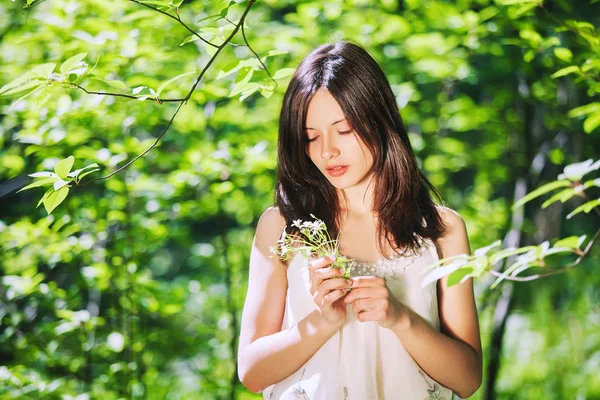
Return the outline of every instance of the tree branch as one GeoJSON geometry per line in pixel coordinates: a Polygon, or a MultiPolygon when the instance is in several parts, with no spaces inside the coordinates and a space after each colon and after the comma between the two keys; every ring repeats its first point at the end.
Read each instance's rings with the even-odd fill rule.
{"type": "Polygon", "coordinates": [[[219,46],[214,44],[200,36],[197,32],[190,28],[180,19],[179,15],[175,16],[168,13],[150,5],[141,2],[137,0],[130,0],[130,1],[138,4],[158,12],[173,19],[177,21],[186,29],[191,33],[202,41],[211,46],[218,48],[219,46]]]}
{"type": "MultiPolygon", "coordinates": [[[[130,99],[134,99],[139,100],[138,96],[132,95],[119,93],[105,92],[90,91],[83,87],[77,84],[73,83],[69,83],[70,86],[80,89],[87,94],[100,95],[107,96],[122,97],[130,99]]],[[[160,104],[166,102],[181,102],[187,99],[161,99],[159,98],[149,97],[143,100],[146,101],[155,101],[160,104]]]]}
{"type": "Polygon", "coordinates": [[[164,130],[150,146],[140,154],[127,163],[110,174],[100,177],[95,178],[80,185],[86,185],[95,181],[107,179],[122,171],[146,154],[158,144],[160,140],[164,137],[181,108],[189,99],[208,69],[222,50],[232,39],[236,34],[243,23],[249,12],[256,0],[250,0],[236,27],[223,43],[219,46],[218,46],[216,51],[200,73],[196,79],[192,87],[184,99],[181,100],[175,111],[164,130]]]}
{"type": "MultiPolygon", "coordinates": [[[[600,234],[600,229],[598,229],[594,236],[588,243],[584,251],[580,253],[578,259],[572,263],[562,268],[553,270],[545,273],[537,274],[525,277],[516,277],[508,276],[504,277],[505,280],[516,281],[529,281],[556,274],[564,273],[574,268],[579,265],[591,249],[595,241],[600,234]]],[[[503,274],[490,268],[489,272],[493,275],[499,277],[503,274]]]]}

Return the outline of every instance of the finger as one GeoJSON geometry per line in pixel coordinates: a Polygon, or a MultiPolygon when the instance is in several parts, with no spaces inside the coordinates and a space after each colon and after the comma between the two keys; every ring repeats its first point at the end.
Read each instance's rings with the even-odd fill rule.
{"type": "Polygon", "coordinates": [[[341,276],[343,273],[340,268],[330,267],[329,266],[324,268],[318,269],[314,271],[314,275],[320,280],[324,280],[341,276]]]}
{"type": "Polygon", "coordinates": [[[345,290],[340,289],[336,289],[338,290],[331,291],[324,296],[323,299],[322,304],[322,308],[326,307],[327,308],[331,307],[332,304],[346,294],[345,290]]]}
{"type": "Polygon", "coordinates": [[[369,311],[363,311],[356,314],[356,319],[360,322],[372,321],[376,321],[379,316],[378,314],[378,310],[374,309],[369,309],[369,311]]]}
{"type": "Polygon", "coordinates": [[[374,299],[368,298],[364,299],[358,299],[352,304],[352,308],[354,312],[356,314],[364,312],[368,312],[374,309],[375,309],[378,304],[378,301],[374,299]]]}
{"type": "Polygon", "coordinates": [[[323,281],[328,280],[331,278],[339,278],[344,273],[338,268],[325,267],[317,270],[309,270],[309,281],[311,285],[310,291],[312,295],[321,285],[323,281]]]}
{"type": "Polygon", "coordinates": [[[346,279],[327,279],[323,281],[322,282],[320,286],[320,287],[330,291],[338,289],[349,289],[352,285],[352,280],[346,279]]]}
{"type": "Polygon", "coordinates": [[[352,278],[354,281],[353,287],[379,287],[386,286],[386,282],[384,278],[375,276],[361,276],[352,278]]]}
{"type": "Polygon", "coordinates": [[[328,257],[321,257],[313,260],[308,263],[309,269],[315,270],[323,268],[328,265],[334,262],[335,261],[328,257]]]}
{"type": "Polygon", "coordinates": [[[369,287],[355,288],[352,285],[352,290],[346,297],[344,300],[345,303],[349,304],[359,299],[364,298],[381,298],[386,297],[387,293],[387,288],[382,288],[376,287],[378,288],[369,287]]]}

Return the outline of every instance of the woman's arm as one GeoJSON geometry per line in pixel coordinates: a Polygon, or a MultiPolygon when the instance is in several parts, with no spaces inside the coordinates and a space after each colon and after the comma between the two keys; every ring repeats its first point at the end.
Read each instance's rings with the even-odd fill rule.
{"type": "Polygon", "coordinates": [[[340,327],[332,327],[323,320],[318,309],[295,325],[280,332],[284,313],[287,289],[287,277],[284,265],[277,258],[270,258],[269,246],[275,246],[285,225],[285,221],[276,208],[270,208],[264,212],[259,220],[251,251],[248,289],[243,311],[238,352],[238,378],[250,390],[256,393],[260,392],[269,386],[286,378],[296,371],[311,358],[336,331],[340,327]]]}
{"type": "MultiPolygon", "coordinates": [[[[405,348],[424,371],[439,383],[451,389],[462,398],[470,397],[481,385],[482,377],[482,355],[478,317],[473,291],[473,278],[469,279],[462,283],[446,288],[447,276],[438,282],[438,297],[441,332],[436,331],[421,317],[407,307],[403,307],[402,316],[392,330],[400,340],[405,348]]],[[[445,207],[440,210],[447,228],[443,238],[438,239],[437,246],[442,258],[463,254],[471,254],[465,224],[459,214],[445,207]]]]}

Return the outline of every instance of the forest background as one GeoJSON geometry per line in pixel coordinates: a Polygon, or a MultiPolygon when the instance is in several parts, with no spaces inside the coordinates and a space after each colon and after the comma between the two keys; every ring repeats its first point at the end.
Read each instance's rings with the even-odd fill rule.
{"type": "Polygon", "coordinates": [[[317,45],[345,38],[360,42],[373,54],[388,76],[421,167],[449,205],[464,217],[474,251],[500,240],[503,249],[530,247],[528,252],[506,250],[494,265],[484,256],[475,280],[484,351],[484,381],[474,399],[600,399],[600,279],[597,247],[591,246],[598,235],[598,175],[600,95],[600,1],[463,0],[329,1],[182,1],[18,0],[0,4],[0,399],[259,399],[239,383],[236,368],[237,339],[247,283],[250,248],[258,217],[273,201],[279,109],[287,81],[300,60],[317,45]],[[521,269],[492,288],[502,272],[519,261],[521,269]],[[541,187],[523,206],[513,208],[514,202],[541,187]],[[516,280],[547,273],[551,275],[523,282],[516,280]],[[36,187],[17,192],[32,181],[36,187]]]}

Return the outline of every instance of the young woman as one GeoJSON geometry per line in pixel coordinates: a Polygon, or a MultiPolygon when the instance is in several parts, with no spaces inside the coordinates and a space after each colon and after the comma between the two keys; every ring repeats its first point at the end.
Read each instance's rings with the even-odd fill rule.
{"type": "Polygon", "coordinates": [[[441,399],[450,400],[454,393],[463,398],[472,395],[480,385],[482,373],[481,343],[472,280],[447,288],[445,278],[425,288],[421,287],[423,267],[441,258],[470,253],[465,224],[457,213],[432,201],[428,188],[441,197],[419,170],[388,81],[375,60],[359,45],[347,41],[319,46],[303,60],[292,78],[283,100],[278,141],[278,168],[275,204],[260,216],[251,252],[248,290],[243,313],[238,355],[239,378],[246,387],[268,399],[441,399]],[[340,253],[359,262],[349,281],[340,278],[340,269],[327,267],[333,260],[305,258],[299,251],[287,264],[271,257],[270,246],[276,246],[285,226],[290,234],[293,220],[312,221],[311,213],[325,222],[331,237],[338,237],[340,253]]]}

